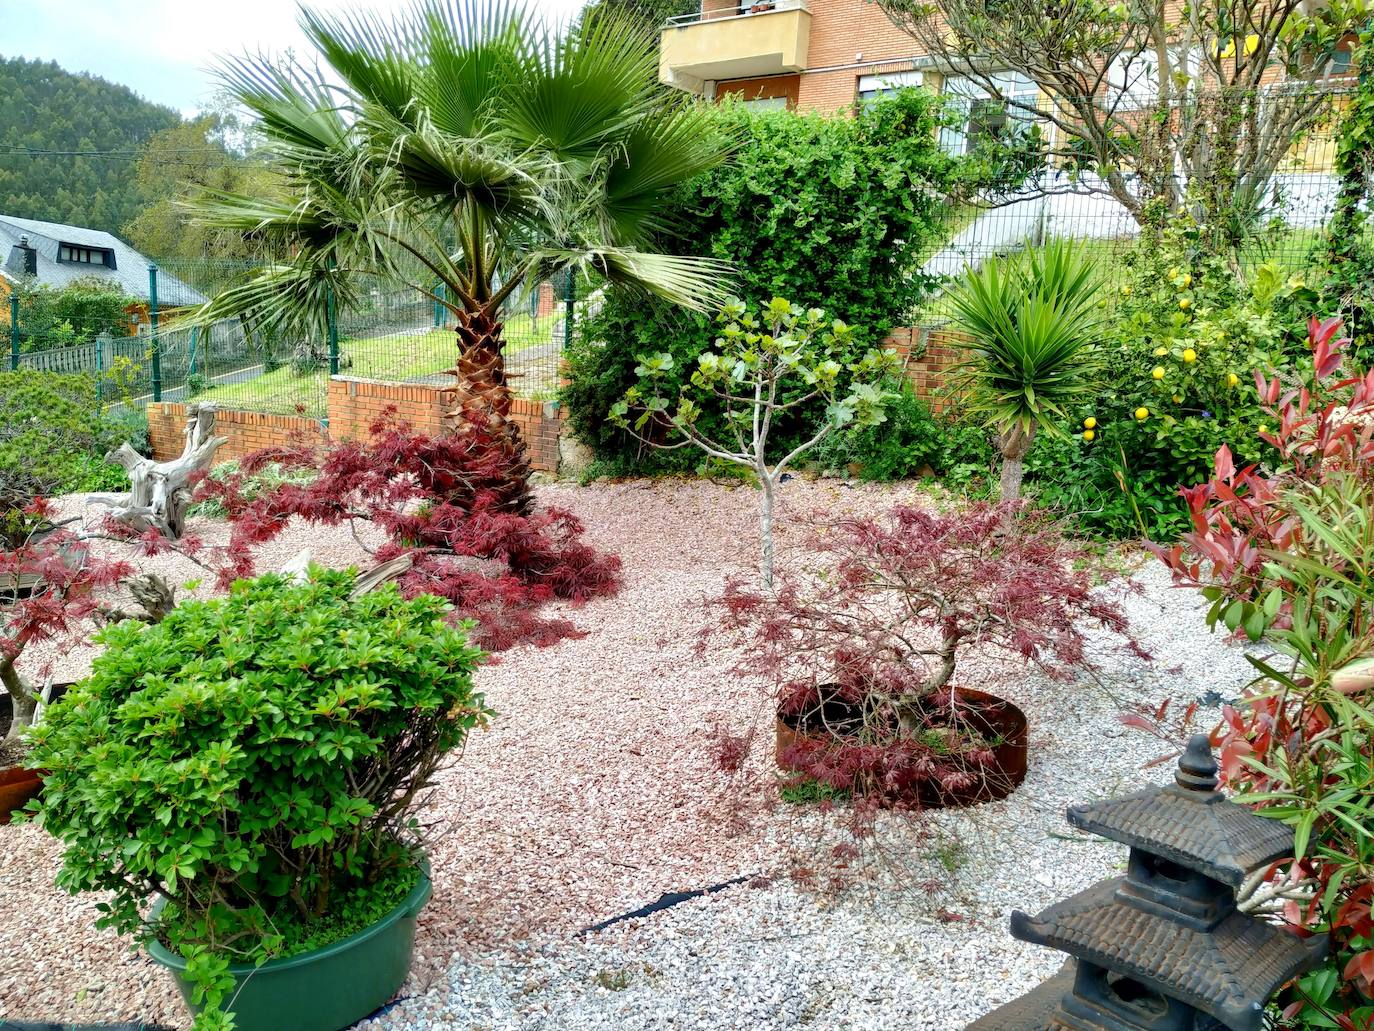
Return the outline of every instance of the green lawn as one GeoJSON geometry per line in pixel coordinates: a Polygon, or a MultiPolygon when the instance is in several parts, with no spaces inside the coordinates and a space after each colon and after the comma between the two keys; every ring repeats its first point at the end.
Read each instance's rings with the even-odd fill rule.
{"type": "MultiPolygon", "coordinates": [[[[340,341],[341,375],[405,383],[442,373],[452,367],[455,355],[454,335],[450,330],[436,329],[426,332],[407,335],[397,334],[340,341]]],[[[224,407],[322,418],[325,414],[328,377],[327,366],[303,374],[288,364],[242,383],[215,386],[199,395],[224,407]]],[[[552,342],[552,333],[562,316],[561,312],[539,318],[521,313],[506,320],[504,332],[506,356],[513,356],[531,348],[552,342]]]]}

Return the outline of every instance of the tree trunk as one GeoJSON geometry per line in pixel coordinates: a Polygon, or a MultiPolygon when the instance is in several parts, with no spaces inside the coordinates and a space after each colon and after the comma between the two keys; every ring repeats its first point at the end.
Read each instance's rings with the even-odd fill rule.
{"type": "Polygon", "coordinates": [[[760,484],[763,495],[760,512],[761,566],[762,577],[765,588],[771,590],[773,583],[774,560],[773,523],[774,500],[773,483],[766,473],[760,475],[760,484]]]}
{"type": "Polygon", "coordinates": [[[20,677],[12,662],[4,659],[0,664],[0,683],[11,697],[12,715],[10,726],[2,743],[8,744],[18,741],[20,733],[32,724],[38,701],[37,694],[29,690],[20,677]]]}
{"type": "Polygon", "coordinates": [[[477,489],[491,490],[498,498],[499,510],[523,515],[529,513],[533,502],[529,487],[530,467],[521,434],[511,415],[513,397],[505,373],[501,335],[502,325],[492,312],[461,312],[456,326],[458,359],[451,373],[457,379],[454,405],[447,414],[446,423],[452,432],[464,434],[484,424],[502,454],[503,472],[475,485],[477,489]]]}
{"type": "Polygon", "coordinates": [[[998,441],[1003,460],[1000,477],[1000,499],[1003,504],[1018,502],[1021,496],[1021,486],[1024,473],[1023,459],[1029,450],[1034,436],[1034,431],[1027,432],[1018,425],[1012,427],[1001,434],[998,441]]]}

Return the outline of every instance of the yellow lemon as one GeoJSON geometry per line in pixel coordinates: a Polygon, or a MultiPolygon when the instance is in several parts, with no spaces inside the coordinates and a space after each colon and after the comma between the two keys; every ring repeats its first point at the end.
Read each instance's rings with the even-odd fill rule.
{"type": "Polygon", "coordinates": [[[1192,303],[1191,298],[1184,297],[1179,302],[1179,307],[1185,310],[1191,307],[1192,303]]]}
{"type": "Polygon", "coordinates": [[[1168,269],[1168,274],[1171,279],[1176,277],[1179,273],[1179,269],[1175,266],[1168,269]]]}
{"type": "Polygon", "coordinates": [[[1162,380],[1165,376],[1165,368],[1157,366],[1152,371],[1152,377],[1156,380],[1162,380]]]}
{"type": "Polygon", "coordinates": [[[1195,350],[1191,348],[1186,348],[1182,354],[1182,358],[1185,363],[1191,363],[1195,361],[1197,357],[1197,354],[1195,350]]]}
{"type": "Polygon", "coordinates": [[[1083,426],[1088,430],[1093,430],[1097,424],[1095,418],[1090,416],[1083,421],[1083,426]]]}
{"type": "Polygon", "coordinates": [[[1186,273],[1181,277],[1180,281],[1183,287],[1187,287],[1191,285],[1192,279],[1191,274],[1186,273]]]}
{"type": "Polygon", "coordinates": [[[1128,284],[1124,284],[1120,289],[1121,294],[1125,296],[1130,296],[1132,291],[1132,287],[1128,284]]]}
{"type": "Polygon", "coordinates": [[[1134,413],[1135,418],[1140,421],[1147,419],[1150,413],[1148,409],[1142,406],[1137,408],[1134,413]]]}
{"type": "Polygon", "coordinates": [[[1094,439],[1095,433],[1093,429],[1086,429],[1082,434],[1084,441],[1090,441],[1094,439]]]}
{"type": "Polygon", "coordinates": [[[1234,373],[1228,373],[1227,380],[1228,386],[1232,387],[1236,387],[1240,381],[1238,376],[1234,373]]]}
{"type": "Polygon", "coordinates": [[[1266,423],[1259,426],[1259,434],[1269,434],[1270,430],[1266,423]]]}

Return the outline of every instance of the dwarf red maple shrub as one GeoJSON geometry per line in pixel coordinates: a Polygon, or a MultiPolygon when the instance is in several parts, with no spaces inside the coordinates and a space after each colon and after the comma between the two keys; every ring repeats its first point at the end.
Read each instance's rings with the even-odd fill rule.
{"type": "Polygon", "coordinates": [[[733,672],[762,679],[784,721],[790,719],[808,730],[778,756],[785,766],[829,789],[896,805],[918,803],[926,784],[951,793],[971,787],[992,762],[994,742],[980,728],[974,705],[957,692],[957,664],[972,648],[990,648],[1017,656],[1059,681],[1095,666],[1086,648],[1088,626],[1102,627],[1142,655],[1129,634],[1126,616],[1117,603],[1095,591],[1081,552],[1053,523],[1025,512],[1010,520],[1005,509],[985,504],[949,513],[899,506],[883,517],[816,521],[810,526],[815,568],[782,576],[774,594],[732,580],[715,606],[719,617],[705,633],[703,644],[723,632],[741,651],[733,672]]]}
{"type": "Polygon", "coordinates": [[[101,608],[95,592],[116,585],[134,571],[126,563],[101,559],[89,553],[77,535],[51,523],[52,509],[44,499],[35,499],[23,508],[11,507],[0,511],[0,685],[10,697],[13,715],[5,742],[17,742],[20,732],[31,723],[41,689],[20,673],[18,663],[27,648],[40,642],[74,642],[83,638],[101,608]]]}
{"type": "Polygon", "coordinates": [[[222,584],[254,573],[253,548],[279,535],[293,517],[329,526],[362,519],[382,528],[388,539],[375,555],[380,562],[408,554],[414,564],[398,581],[403,594],[433,593],[454,603],[459,617],[478,621],[474,640],[488,651],[500,651],[520,642],[547,645],[579,633],[568,618],[543,616],[539,609],[555,599],[577,602],[614,592],[619,584],[620,559],[597,551],[581,541],[582,523],[568,511],[551,507],[525,516],[501,510],[493,484],[501,482],[502,456],[484,427],[475,423],[464,434],[427,435],[387,415],[371,427],[371,439],[261,450],[242,459],[237,472],[223,479],[204,478],[196,487],[196,500],[216,500],[233,525],[220,578],[222,584]],[[282,482],[255,496],[245,490],[246,481],[270,462],[289,469],[318,469],[318,475],[308,483],[282,482]]]}
{"type": "MultiPolygon", "coordinates": [[[[1268,423],[1260,435],[1274,450],[1266,467],[1236,468],[1229,448],[1219,448],[1210,481],[1184,490],[1193,526],[1175,546],[1152,546],[1181,586],[1199,588],[1211,604],[1208,620],[1271,645],[1276,654],[1252,662],[1261,674],[1237,706],[1227,706],[1211,739],[1219,748],[1223,780],[1237,798],[1295,826],[1298,858],[1259,887],[1256,901],[1269,903],[1300,932],[1329,931],[1332,945],[1328,962],[1289,987],[1283,1026],[1363,1031],[1374,1026],[1374,835],[1374,616],[1374,371],[1350,369],[1339,319],[1308,324],[1312,360],[1285,376],[1254,375],[1268,423]]],[[[1155,730],[1157,721],[1135,713],[1123,719],[1155,730]]]]}

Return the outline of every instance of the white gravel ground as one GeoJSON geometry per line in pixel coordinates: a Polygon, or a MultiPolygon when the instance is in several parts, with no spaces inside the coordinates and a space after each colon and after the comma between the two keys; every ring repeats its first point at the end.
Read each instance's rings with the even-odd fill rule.
{"type": "MultiPolygon", "coordinates": [[[[1004,802],[925,819],[885,817],[843,890],[802,889],[788,874],[824,867],[828,824],[771,801],[767,750],[757,749],[743,793],[716,770],[710,745],[717,724],[743,730],[765,713],[757,691],[724,675],[725,657],[692,655],[700,601],[754,561],[754,510],[751,492],[697,481],[540,487],[540,502],[568,507],[585,520],[590,541],[623,556],[626,582],[619,595],[572,611],[586,638],[508,653],[479,677],[500,717],[438,781],[427,812],[449,827],[432,849],[436,898],[421,915],[414,974],[393,1009],[360,1027],[375,1029],[954,1028],[1055,971],[1058,958],[1010,939],[1005,922],[1013,905],[1033,911],[1119,869],[1125,850],[1082,838],[1062,821],[1064,805],[1163,780],[1168,768],[1142,769],[1162,746],[1113,718],[1129,703],[1234,693],[1249,677],[1241,650],[1208,633],[1193,594],[1170,589],[1161,569],[1146,563],[1137,577],[1145,590],[1127,601],[1137,634],[1156,659],[1148,665],[1114,656],[1103,683],[1055,684],[991,655],[960,668],[963,685],[991,689],[1020,703],[1032,722],[1032,766],[1026,784],[1004,802]],[[592,934],[581,929],[656,900],[743,876],[751,882],[592,934]]],[[[25,826],[0,833],[0,1019],[78,1021],[144,1019],[185,1026],[178,999],[163,974],[95,924],[93,900],[72,899],[51,887],[59,850],[41,831],[25,826]]],[[[920,497],[916,490],[794,481],[784,489],[787,510],[870,509],[920,497]]],[[[361,561],[362,552],[348,532],[294,526],[262,559],[271,568],[305,546],[328,565],[361,561]]],[[[90,655],[57,655],[59,680],[80,674],[90,655]]],[[[182,579],[197,575],[175,556],[154,563],[182,579]]],[[[223,528],[208,523],[197,529],[211,538],[223,528]]]]}

